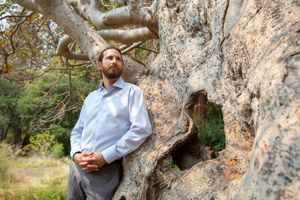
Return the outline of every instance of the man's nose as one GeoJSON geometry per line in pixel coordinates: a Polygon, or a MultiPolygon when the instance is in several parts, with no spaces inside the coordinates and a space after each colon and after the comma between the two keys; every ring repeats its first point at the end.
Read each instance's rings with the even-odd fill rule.
{"type": "Polygon", "coordinates": [[[114,57],[112,60],[113,63],[116,63],[117,61],[116,57],[115,59],[114,57]]]}

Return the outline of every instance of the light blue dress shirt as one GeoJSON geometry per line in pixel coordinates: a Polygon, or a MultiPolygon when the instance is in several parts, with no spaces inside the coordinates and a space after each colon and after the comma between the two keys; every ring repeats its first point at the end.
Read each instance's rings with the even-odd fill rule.
{"type": "Polygon", "coordinates": [[[70,154],[72,158],[76,152],[102,152],[103,156],[107,163],[110,163],[130,153],[138,148],[152,132],[152,128],[149,119],[143,94],[140,88],[132,84],[124,82],[121,76],[109,89],[107,92],[102,83],[97,90],[89,94],[85,100],[81,111],[79,119],[71,134],[71,150],[70,154]]]}

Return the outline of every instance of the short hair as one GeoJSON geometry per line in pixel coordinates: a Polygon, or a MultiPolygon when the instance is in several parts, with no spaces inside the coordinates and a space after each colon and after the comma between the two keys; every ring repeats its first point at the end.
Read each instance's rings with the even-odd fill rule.
{"type": "Polygon", "coordinates": [[[123,61],[122,53],[121,53],[120,49],[119,49],[116,47],[110,46],[106,48],[100,53],[98,60],[98,61],[102,63],[104,55],[104,52],[110,49],[114,49],[118,51],[120,53],[122,61],[122,64],[124,64],[123,61]]]}

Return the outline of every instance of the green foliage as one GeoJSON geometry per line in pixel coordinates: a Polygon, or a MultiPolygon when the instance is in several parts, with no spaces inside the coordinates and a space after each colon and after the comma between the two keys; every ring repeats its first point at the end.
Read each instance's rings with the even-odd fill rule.
{"type": "Polygon", "coordinates": [[[180,170],[178,166],[174,163],[172,156],[170,156],[170,168],[176,170],[180,170]]]}
{"type": "Polygon", "coordinates": [[[64,154],[64,147],[62,143],[56,143],[53,147],[53,157],[56,158],[61,158],[64,154]]]}
{"type": "MultiPolygon", "coordinates": [[[[1,84],[0,91],[0,128],[2,128],[5,130],[11,128],[17,128],[22,127],[22,123],[21,125],[20,120],[19,114],[16,109],[17,107],[17,102],[22,96],[21,94],[22,90],[22,86],[16,82],[12,82],[2,77],[0,79],[0,86],[1,84]]],[[[0,139],[4,140],[6,136],[3,132],[2,134],[4,135],[0,135],[0,139]]]]}
{"type": "Polygon", "coordinates": [[[71,81],[71,88],[70,85],[70,81],[69,77],[53,75],[44,76],[36,79],[30,84],[26,83],[25,90],[22,97],[18,102],[17,110],[22,116],[22,122],[26,123],[27,127],[22,129],[29,132],[24,139],[23,146],[29,144],[29,137],[36,134],[41,130],[47,129],[51,131],[51,134],[55,136],[57,142],[62,143],[64,147],[64,154],[67,155],[70,150],[70,134],[78,119],[83,101],[90,92],[96,89],[100,83],[96,69],[88,72],[84,70],[73,71],[71,76],[77,76],[79,77],[71,81]]]}
{"type": "Polygon", "coordinates": [[[200,119],[195,119],[195,122],[198,129],[198,136],[201,141],[205,143],[206,146],[213,147],[216,151],[220,151],[224,149],[225,149],[226,141],[224,129],[223,115],[220,107],[215,105],[211,103],[208,103],[207,110],[208,108],[208,117],[206,121],[203,124],[199,123],[200,119]]]}
{"type": "Polygon", "coordinates": [[[24,153],[28,152],[36,156],[43,158],[48,158],[52,156],[53,146],[56,144],[55,137],[54,135],[50,135],[50,133],[51,132],[48,131],[32,136],[29,137],[30,144],[26,145],[23,149],[24,153]]]}

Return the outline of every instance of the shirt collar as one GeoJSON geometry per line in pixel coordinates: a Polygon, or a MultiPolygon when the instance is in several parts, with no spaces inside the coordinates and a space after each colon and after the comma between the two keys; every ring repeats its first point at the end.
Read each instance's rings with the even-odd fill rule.
{"type": "MultiPolygon", "coordinates": [[[[125,82],[123,80],[121,76],[111,87],[117,87],[123,89],[124,85],[125,82]]],[[[102,82],[98,88],[97,91],[100,92],[103,88],[104,90],[103,82],[102,82]]]]}

